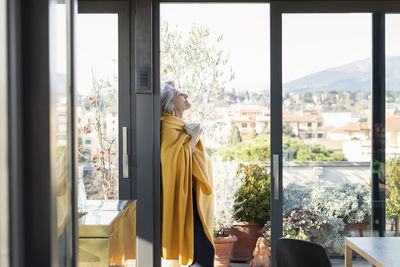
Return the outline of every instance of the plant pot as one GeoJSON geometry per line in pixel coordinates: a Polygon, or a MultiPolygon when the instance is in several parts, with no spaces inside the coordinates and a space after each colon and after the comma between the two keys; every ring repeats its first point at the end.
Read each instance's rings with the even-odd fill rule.
{"type": "Polygon", "coordinates": [[[229,234],[237,236],[238,240],[235,245],[233,250],[232,261],[239,261],[246,262],[250,261],[253,257],[253,251],[256,245],[257,239],[262,236],[262,230],[264,225],[260,223],[252,222],[235,222],[229,230],[229,234]]]}
{"type": "Polygon", "coordinates": [[[218,237],[214,240],[215,252],[214,267],[228,267],[230,263],[234,245],[237,241],[237,237],[233,235],[229,237],[218,237]]]}

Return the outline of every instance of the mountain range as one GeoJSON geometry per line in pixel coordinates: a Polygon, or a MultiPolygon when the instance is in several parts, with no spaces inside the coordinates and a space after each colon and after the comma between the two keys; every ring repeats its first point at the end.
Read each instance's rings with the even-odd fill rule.
{"type": "MultiPolygon", "coordinates": [[[[371,91],[371,77],[372,73],[371,64],[371,59],[359,60],[351,63],[317,72],[283,84],[283,88],[284,92],[294,92],[299,93],[334,90],[339,91],[355,91],[353,90],[367,91],[371,91]]],[[[400,90],[400,57],[386,57],[386,90],[400,90]]]]}

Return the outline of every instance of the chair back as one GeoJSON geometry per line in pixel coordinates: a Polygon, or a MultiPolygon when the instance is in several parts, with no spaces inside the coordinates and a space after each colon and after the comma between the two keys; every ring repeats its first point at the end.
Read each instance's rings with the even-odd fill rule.
{"type": "Polygon", "coordinates": [[[296,239],[288,238],[280,238],[277,242],[277,267],[332,267],[328,254],[322,246],[313,242],[296,239]]]}

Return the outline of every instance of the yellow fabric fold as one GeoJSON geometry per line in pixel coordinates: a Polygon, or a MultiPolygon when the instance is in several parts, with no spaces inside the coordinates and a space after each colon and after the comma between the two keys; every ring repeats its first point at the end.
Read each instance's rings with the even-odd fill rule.
{"type": "Polygon", "coordinates": [[[191,137],[185,133],[184,125],[186,124],[182,119],[166,113],[162,113],[161,118],[162,123],[161,132],[161,160],[162,182],[162,257],[165,259],[172,259],[179,260],[180,265],[189,265],[193,262],[194,254],[194,240],[192,178],[196,179],[196,187],[195,189],[199,216],[202,222],[205,234],[213,245],[213,219],[212,168],[211,161],[201,141],[196,145],[193,158],[189,142],[191,137]]]}

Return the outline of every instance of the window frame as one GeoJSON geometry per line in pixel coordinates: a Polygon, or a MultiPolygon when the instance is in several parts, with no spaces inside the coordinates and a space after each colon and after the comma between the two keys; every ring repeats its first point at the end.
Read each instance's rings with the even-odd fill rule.
{"type": "Polygon", "coordinates": [[[130,78],[131,74],[130,67],[130,38],[131,34],[130,19],[130,5],[129,1],[114,1],[110,0],[104,1],[78,0],[78,14],[105,14],[109,13],[118,14],[118,154],[119,176],[118,182],[119,184],[119,195],[118,199],[125,200],[136,199],[136,168],[134,162],[134,153],[131,152],[135,150],[135,132],[132,126],[134,125],[135,109],[130,105],[133,103],[130,92],[131,88],[130,78]],[[127,145],[129,178],[123,178],[123,140],[122,127],[127,127],[127,145]]]}

